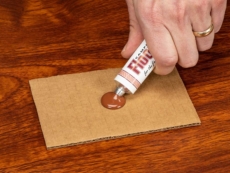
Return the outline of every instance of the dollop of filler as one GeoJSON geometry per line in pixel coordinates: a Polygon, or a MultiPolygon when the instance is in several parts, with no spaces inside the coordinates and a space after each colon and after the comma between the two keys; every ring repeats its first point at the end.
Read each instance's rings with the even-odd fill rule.
{"type": "Polygon", "coordinates": [[[130,94],[128,93],[134,94],[139,87],[147,77],[153,70],[155,66],[155,61],[149,51],[145,40],[144,40],[127,62],[120,72],[115,78],[115,81],[118,82],[119,86],[117,88],[115,92],[109,92],[103,95],[101,99],[101,104],[106,108],[113,110],[118,109],[124,106],[126,102],[126,98],[122,96],[126,94],[130,94]]]}
{"type": "Polygon", "coordinates": [[[114,110],[118,109],[124,106],[126,102],[126,101],[125,97],[117,95],[115,92],[107,92],[109,93],[105,93],[102,97],[101,100],[101,104],[106,108],[114,110]]]}

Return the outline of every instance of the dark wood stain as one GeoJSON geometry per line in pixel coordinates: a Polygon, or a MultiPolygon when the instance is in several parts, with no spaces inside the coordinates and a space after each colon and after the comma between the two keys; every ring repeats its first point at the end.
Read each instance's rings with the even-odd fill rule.
{"type": "Polygon", "coordinates": [[[230,34],[230,3],[228,6],[224,23],[222,28],[215,38],[214,46],[208,51],[200,53],[199,63],[196,67],[187,69],[177,67],[202,122],[201,126],[197,127],[180,129],[113,140],[56,149],[46,151],[45,145],[35,106],[32,97],[28,81],[31,79],[50,76],[75,73],[103,69],[121,67],[125,64],[126,60],[121,57],[120,52],[128,39],[129,28],[127,8],[124,0],[96,0],[51,0],[0,0],[0,138],[0,172],[134,172],[157,172],[161,173],[172,172],[207,172],[211,173],[224,172],[229,172],[230,168],[230,46],[229,38],[230,34]]]}

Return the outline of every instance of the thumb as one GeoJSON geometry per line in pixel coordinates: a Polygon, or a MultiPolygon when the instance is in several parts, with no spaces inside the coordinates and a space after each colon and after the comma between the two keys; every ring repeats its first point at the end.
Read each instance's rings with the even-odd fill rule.
{"type": "Polygon", "coordinates": [[[131,56],[141,43],[144,39],[143,35],[142,34],[140,26],[138,22],[135,14],[135,10],[134,5],[132,0],[126,0],[126,1],[128,8],[130,24],[130,29],[129,36],[128,40],[121,53],[121,55],[125,58],[130,58],[131,56]]]}

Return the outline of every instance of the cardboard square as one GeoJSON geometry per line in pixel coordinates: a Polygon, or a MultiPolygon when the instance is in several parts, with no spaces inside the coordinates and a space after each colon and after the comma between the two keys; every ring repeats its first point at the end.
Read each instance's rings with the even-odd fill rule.
{"type": "Polygon", "coordinates": [[[108,69],[106,70],[95,71],[76,74],[71,74],[30,80],[30,85],[37,110],[41,126],[44,136],[47,148],[60,147],[108,139],[153,132],[198,125],[200,124],[200,120],[176,69],[170,74],[166,76],[159,76],[153,73],[150,75],[134,95],[126,95],[126,104],[123,108],[116,110],[109,110],[101,106],[100,101],[101,97],[105,92],[114,91],[116,85],[113,78],[119,73],[120,69],[108,69]]]}

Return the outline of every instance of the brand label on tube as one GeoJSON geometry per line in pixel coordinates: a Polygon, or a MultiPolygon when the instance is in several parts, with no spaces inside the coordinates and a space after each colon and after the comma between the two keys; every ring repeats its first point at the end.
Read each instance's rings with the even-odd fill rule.
{"type": "Polygon", "coordinates": [[[146,44],[145,40],[144,40],[127,62],[120,72],[115,78],[115,80],[125,86],[132,94],[135,93],[135,92],[143,82],[152,71],[154,67],[155,63],[155,61],[151,54],[150,53],[146,44]]]}

